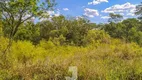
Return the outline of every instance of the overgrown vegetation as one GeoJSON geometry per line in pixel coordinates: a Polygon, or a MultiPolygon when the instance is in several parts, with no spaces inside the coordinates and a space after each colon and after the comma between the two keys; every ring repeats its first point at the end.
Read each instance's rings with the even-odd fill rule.
{"type": "MultiPolygon", "coordinates": [[[[43,17],[37,13],[34,13],[36,10],[40,12],[38,7],[35,0],[31,1],[21,0],[10,0],[10,2],[0,2],[0,9],[1,13],[0,24],[0,80],[65,80],[65,76],[72,75],[68,70],[69,66],[77,66],[78,70],[78,80],[141,80],[142,78],[142,26],[141,17],[140,20],[134,18],[128,19],[122,21],[123,17],[118,14],[110,14],[109,23],[104,24],[100,24],[90,23],[90,21],[84,18],[67,18],[63,16],[53,17],[49,20],[42,21],[37,23],[36,24],[29,19],[25,20],[25,22],[20,22],[23,20],[18,21],[15,14],[19,14],[18,10],[22,7],[23,11],[28,8],[29,13],[33,13],[34,16],[43,17]],[[15,5],[19,3],[23,5],[16,8],[11,9],[9,6],[17,6],[15,5]],[[9,16],[3,16],[6,10],[9,16]],[[36,5],[31,7],[31,4],[36,5]],[[4,5],[10,5],[8,6],[3,6],[4,5]]],[[[136,14],[141,16],[142,9],[140,4],[137,8],[136,14]]],[[[46,0],[49,2],[45,5],[49,7],[54,6],[50,0],[46,0]]],[[[45,9],[44,10],[40,9],[43,14],[45,9]]],[[[50,18],[46,16],[47,19],[50,18]]]]}

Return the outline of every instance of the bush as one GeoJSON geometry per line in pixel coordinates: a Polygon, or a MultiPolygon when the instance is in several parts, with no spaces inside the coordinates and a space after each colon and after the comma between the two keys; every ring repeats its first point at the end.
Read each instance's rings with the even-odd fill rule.
{"type": "Polygon", "coordinates": [[[92,30],[88,31],[88,32],[87,36],[83,39],[85,40],[83,40],[85,45],[93,44],[100,43],[110,43],[110,36],[102,30],[92,30]]]}
{"type": "MultiPolygon", "coordinates": [[[[0,66],[0,75],[1,73],[0,79],[3,80],[19,80],[23,79],[28,80],[53,80],[51,79],[64,80],[65,76],[69,76],[70,74],[67,69],[71,66],[77,66],[78,70],[78,79],[81,80],[101,79],[112,80],[120,79],[123,80],[131,80],[129,79],[140,80],[142,77],[142,69],[141,65],[142,57],[142,48],[136,44],[134,43],[125,43],[120,40],[116,39],[109,39],[103,31],[102,32],[96,31],[89,31],[90,35],[88,35],[89,39],[93,41],[100,42],[97,44],[91,44],[85,47],[69,46],[65,45],[59,46],[60,45],[55,45],[52,41],[48,41],[42,40],[39,45],[34,45],[30,42],[26,41],[19,41],[15,42],[15,40],[12,45],[10,50],[7,55],[7,62],[9,63],[2,66],[0,66]],[[106,39],[106,41],[103,40],[106,39]],[[98,46],[96,47],[93,46],[98,46]]],[[[0,40],[0,51],[2,52],[6,45],[8,40],[5,38],[1,37],[0,40]]]]}

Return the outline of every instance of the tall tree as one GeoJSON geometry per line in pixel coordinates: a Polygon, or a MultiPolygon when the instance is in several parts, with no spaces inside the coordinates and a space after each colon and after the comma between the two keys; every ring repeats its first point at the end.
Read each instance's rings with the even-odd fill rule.
{"type": "Polygon", "coordinates": [[[27,22],[26,23],[21,25],[19,28],[19,29],[14,37],[14,40],[28,40],[34,43],[35,45],[40,39],[39,35],[40,36],[39,26],[35,24],[32,22],[29,21],[27,22]]]}
{"type": "Polygon", "coordinates": [[[116,23],[122,20],[123,18],[123,16],[119,14],[110,13],[109,15],[110,19],[109,17],[108,22],[115,22],[116,23]]]}
{"type": "Polygon", "coordinates": [[[51,0],[46,0],[49,2],[46,4],[44,3],[40,4],[40,7],[38,4],[40,0],[9,0],[5,1],[1,1],[0,4],[0,11],[2,15],[1,20],[3,21],[4,27],[5,28],[7,29],[7,33],[8,33],[7,37],[12,38],[13,38],[13,37],[16,33],[21,24],[31,19],[40,15],[41,15],[42,11],[47,9],[48,8],[52,7],[53,5],[52,6],[50,2],[49,1],[51,0]],[[43,5],[47,5],[48,3],[48,6],[47,7],[43,5]]]}
{"type": "Polygon", "coordinates": [[[9,49],[12,43],[12,41],[14,37],[17,32],[19,27],[20,27],[20,25],[29,20],[35,17],[40,16],[43,12],[44,11],[53,7],[54,5],[54,1],[56,0],[44,0],[47,2],[42,2],[42,4],[40,0],[3,0],[1,1],[0,2],[0,12],[1,16],[0,17],[0,21],[2,21],[3,25],[3,30],[4,30],[6,34],[6,35],[4,36],[9,37],[9,43],[7,47],[3,53],[6,53],[9,49]]]}
{"type": "Polygon", "coordinates": [[[140,19],[142,22],[142,1],[141,4],[140,4],[136,6],[136,10],[135,14],[139,16],[138,19],[140,19]]]}

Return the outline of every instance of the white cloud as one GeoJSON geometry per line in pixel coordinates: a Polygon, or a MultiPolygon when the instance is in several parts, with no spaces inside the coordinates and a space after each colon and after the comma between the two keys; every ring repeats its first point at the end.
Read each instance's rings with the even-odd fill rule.
{"type": "Polygon", "coordinates": [[[68,11],[70,9],[66,8],[63,8],[64,11],[68,11]]]}
{"type": "Polygon", "coordinates": [[[88,5],[92,5],[91,4],[95,5],[99,4],[103,2],[108,2],[108,0],[93,0],[92,2],[88,2],[88,5]]]}
{"type": "Polygon", "coordinates": [[[127,16],[135,16],[135,14],[131,13],[127,13],[127,16]]]}
{"type": "Polygon", "coordinates": [[[54,16],[60,16],[60,10],[58,8],[56,12],[54,11],[46,11],[41,15],[44,16],[39,19],[41,21],[39,22],[49,20],[54,16]]]}
{"type": "Polygon", "coordinates": [[[96,16],[99,16],[99,14],[98,10],[86,8],[83,10],[85,11],[84,15],[88,17],[91,17],[92,18],[96,16]]]}
{"type": "Polygon", "coordinates": [[[54,15],[55,16],[60,16],[60,10],[58,8],[56,12],[54,15]]]}
{"type": "Polygon", "coordinates": [[[52,15],[56,13],[53,11],[47,11],[48,15],[52,15]]]}
{"type": "Polygon", "coordinates": [[[105,19],[109,19],[111,17],[107,16],[103,16],[100,18],[105,19]]]}
{"type": "Polygon", "coordinates": [[[126,14],[122,13],[118,13],[123,16],[126,14]]]}
{"type": "Polygon", "coordinates": [[[106,10],[101,11],[104,13],[115,13],[123,15],[127,14],[128,15],[132,14],[131,15],[133,14],[133,16],[136,9],[136,5],[132,4],[128,2],[124,4],[121,4],[123,5],[117,4],[115,5],[105,9],[106,10]]]}
{"type": "MultiPolygon", "coordinates": [[[[26,21],[32,21],[33,23],[36,18],[33,16],[32,15],[32,14],[25,13],[23,17],[22,18],[23,21],[27,19],[29,20],[26,21]],[[28,19],[29,17],[30,19],[28,19]]],[[[20,19],[18,17],[20,16],[17,16],[16,19],[20,19]]]]}
{"type": "Polygon", "coordinates": [[[83,19],[83,17],[81,16],[76,16],[76,18],[75,16],[76,20],[83,19]]]}
{"type": "Polygon", "coordinates": [[[54,13],[54,11],[46,11],[41,15],[44,17],[40,17],[39,21],[42,22],[40,21],[44,21],[48,20],[48,18],[52,16],[54,13]]]}
{"type": "Polygon", "coordinates": [[[128,17],[123,17],[123,20],[128,19],[128,17]]]}

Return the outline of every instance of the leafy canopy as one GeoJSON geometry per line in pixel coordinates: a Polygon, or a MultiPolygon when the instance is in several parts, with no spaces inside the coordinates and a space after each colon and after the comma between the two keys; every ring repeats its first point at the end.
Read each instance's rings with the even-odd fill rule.
{"type": "Polygon", "coordinates": [[[6,29],[8,33],[9,31],[8,36],[9,37],[13,37],[16,33],[21,24],[29,20],[41,15],[43,11],[49,9],[54,5],[53,2],[54,0],[53,1],[49,0],[47,0],[47,2],[40,3],[40,0],[8,0],[6,1],[1,1],[0,4],[0,13],[1,15],[0,20],[2,20],[4,25],[6,26],[4,26],[6,29]]]}

